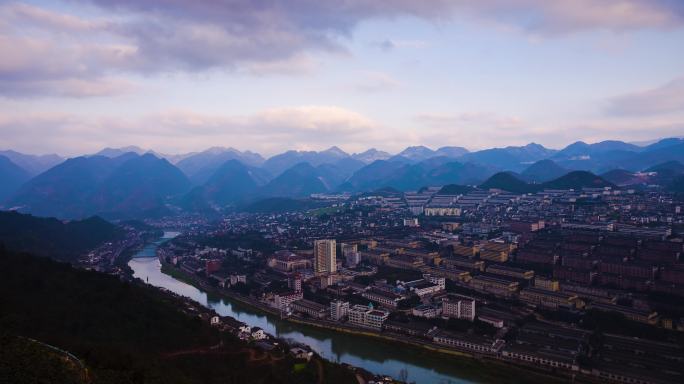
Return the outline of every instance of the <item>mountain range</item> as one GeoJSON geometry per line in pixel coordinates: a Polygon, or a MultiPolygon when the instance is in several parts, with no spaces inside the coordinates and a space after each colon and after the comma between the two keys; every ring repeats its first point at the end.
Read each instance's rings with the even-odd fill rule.
{"type": "Polygon", "coordinates": [[[29,175],[34,176],[43,172],[64,161],[65,159],[55,154],[41,155],[35,155],[25,154],[11,150],[0,151],[0,155],[8,159],[28,173],[29,175]]]}
{"type": "Polygon", "coordinates": [[[119,217],[160,214],[166,211],[165,202],[172,198],[190,191],[191,184],[187,177],[177,168],[165,160],[150,154],[140,155],[130,152],[114,158],[102,156],[85,156],[69,159],[28,181],[6,201],[5,206],[41,216],[51,216],[63,218],[80,218],[98,214],[106,216],[119,217]]]}
{"type": "Polygon", "coordinates": [[[656,184],[670,187],[684,171],[684,139],[668,138],[643,146],[617,141],[607,141],[591,144],[576,142],[560,150],[549,149],[534,143],[517,147],[494,148],[471,152],[461,147],[443,147],[435,150],[422,146],[410,147],[394,155],[374,149],[350,155],[336,146],[323,151],[288,151],[266,159],[254,152],[218,147],[199,152],[180,155],[164,155],[136,147],[106,148],[95,154],[63,160],[56,155],[36,156],[5,150],[0,154],[0,196],[1,206],[39,215],[66,218],[81,218],[96,214],[109,218],[124,218],[166,214],[174,209],[213,210],[248,204],[259,199],[274,198],[302,198],[314,193],[333,192],[366,192],[388,187],[401,191],[417,190],[425,186],[466,185],[498,188],[502,185],[520,192],[537,189],[573,171],[592,172],[608,183],[620,186],[656,184]]]}
{"type": "Polygon", "coordinates": [[[3,180],[0,184],[0,201],[1,201],[7,198],[23,184],[31,178],[30,173],[17,165],[8,158],[4,156],[0,156],[0,180],[3,180]]]}

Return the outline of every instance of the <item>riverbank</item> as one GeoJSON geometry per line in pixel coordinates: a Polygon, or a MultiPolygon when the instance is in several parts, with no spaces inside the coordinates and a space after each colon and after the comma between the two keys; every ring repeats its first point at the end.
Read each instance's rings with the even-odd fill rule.
{"type": "MultiPolygon", "coordinates": [[[[333,381],[331,375],[340,380],[340,374],[350,375],[350,373],[359,384],[363,384],[370,381],[383,382],[394,384],[401,384],[402,382],[394,380],[385,380],[387,375],[374,373],[363,368],[349,364],[344,364],[328,359],[314,352],[308,363],[300,363],[304,370],[309,363],[317,367],[316,371],[319,376],[324,378],[322,382],[349,382],[347,381],[333,381]]],[[[222,316],[222,320],[232,319],[226,325],[218,328],[223,332],[230,332],[234,337],[238,337],[238,327],[234,324],[251,325],[233,317],[220,314],[213,308],[190,297],[175,292],[166,288],[151,285],[161,290],[166,294],[175,297],[183,303],[181,307],[188,313],[192,313],[199,316],[210,324],[212,318],[217,315],[222,316]]],[[[271,358],[252,358],[251,361],[281,361],[284,357],[283,352],[290,352],[293,346],[290,340],[280,338],[273,334],[267,333],[267,338],[256,341],[249,341],[249,345],[260,350],[262,355],[271,356],[271,358]]],[[[173,280],[186,285],[190,285],[198,289],[193,283],[199,286],[198,280],[171,267],[167,264],[165,268],[167,273],[173,280]]],[[[201,354],[203,350],[213,351],[217,348],[212,346],[204,349],[193,349],[187,351],[201,354]]],[[[136,260],[152,260],[156,262],[157,258],[136,258],[136,260]]],[[[187,352],[183,350],[173,353],[181,355],[187,352]]],[[[141,280],[135,280],[142,285],[146,285],[141,280]]],[[[308,351],[313,351],[309,348],[304,349],[308,351]]]]}
{"type": "Polygon", "coordinates": [[[564,382],[563,377],[553,376],[551,372],[523,366],[481,355],[475,355],[467,352],[446,348],[427,341],[414,339],[403,335],[396,335],[349,327],[339,324],[316,322],[298,317],[287,317],[281,318],[279,311],[255,299],[243,296],[234,292],[219,289],[210,285],[203,279],[180,270],[161,260],[161,272],[218,298],[224,298],[246,308],[270,316],[283,322],[344,334],[371,339],[394,348],[404,349],[409,346],[420,357],[433,361],[437,359],[444,360],[439,364],[447,364],[451,366],[458,366],[459,375],[474,381],[483,382],[550,383],[559,383],[564,382]]]}

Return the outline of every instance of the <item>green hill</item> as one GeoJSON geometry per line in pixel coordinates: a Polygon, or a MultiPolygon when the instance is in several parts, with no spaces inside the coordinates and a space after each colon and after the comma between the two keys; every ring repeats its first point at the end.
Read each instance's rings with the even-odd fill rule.
{"type": "Polygon", "coordinates": [[[662,163],[652,166],[645,170],[647,172],[671,172],[677,174],[684,173],[684,164],[678,161],[670,161],[662,163]]]}
{"type": "Polygon", "coordinates": [[[596,175],[587,171],[573,171],[551,181],[540,184],[530,184],[520,179],[510,172],[500,172],[492,176],[484,183],[479,186],[483,189],[499,189],[515,193],[531,193],[546,189],[574,189],[576,190],[584,188],[605,187],[615,187],[615,185],[596,175]]]}
{"type": "Polygon", "coordinates": [[[509,172],[499,172],[491,177],[479,186],[483,189],[499,189],[515,193],[527,193],[536,191],[538,188],[521,180],[509,172]]]}
{"type": "Polygon", "coordinates": [[[1,356],[9,350],[18,352],[8,359],[0,358],[0,382],[15,383],[80,383],[70,372],[41,351],[19,352],[27,347],[24,343],[14,344],[18,338],[30,338],[72,355],[86,367],[91,383],[304,383],[357,383],[351,370],[315,357],[310,363],[295,367],[296,361],[284,352],[264,352],[237,339],[229,333],[221,333],[199,317],[182,299],[141,283],[126,283],[113,276],[81,270],[48,259],[0,251],[0,325],[1,356]]]}
{"type": "Polygon", "coordinates": [[[46,379],[53,383],[68,384],[85,384],[90,382],[88,376],[89,372],[87,368],[82,366],[79,360],[71,358],[69,354],[55,349],[42,343],[25,338],[0,333],[0,374],[0,383],[47,383],[46,379]]]}
{"type": "Polygon", "coordinates": [[[63,222],[53,218],[41,218],[12,211],[0,211],[0,243],[8,250],[31,253],[64,261],[73,261],[80,255],[108,241],[119,239],[124,234],[122,229],[96,216],[87,219],[67,222],[63,222]]]}
{"type": "Polygon", "coordinates": [[[571,189],[592,188],[615,187],[615,185],[592,173],[587,171],[573,171],[561,177],[546,183],[543,183],[542,186],[547,189],[571,189]]]}
{"type": "Polygon", "coordinates": [[[310,194],[327,192],[328,190],[319,171],[308,163],[300,163],[288,169],[265,185],[260,192],[261,196],[278,197],[285,197],[296,198],[309,196],[310,194]]]}
{"type": "Polygon", "coordinates": [[[473,188],[472,187],[454,184],[451,184],[443,186],[437,194],[440,195],[454,195],[465,194],[473,190],[473,188]]]}
{"type": "Polygon", "coordinates": [[[540,183],[555,179],[562,176],[568,172],[568,171],[553,161],[548,159],[544,159],[536,162],[523,171],[520,175],[527,181],[536,183],[540,183]]]}
{"type": "Polygon", "coordinates": [[[134,153],[127,153],[115,158],[109,158],[102,156],[84,156],[70,159],[37,176],[26,183],[5,203],[6,207],[15,207],[23,212],[44,216],[63,218],[83,218],[95,215],[125,219],[158,216],[167,213],[166,202],[172,197],[181,195],[190,190],[191,183],[182,172],[166,160],[147,154],[140,156],[134,153]]]}

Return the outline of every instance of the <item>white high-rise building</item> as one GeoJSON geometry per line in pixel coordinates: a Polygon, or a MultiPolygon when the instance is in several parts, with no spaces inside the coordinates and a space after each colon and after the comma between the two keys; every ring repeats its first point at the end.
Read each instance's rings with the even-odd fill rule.
{"type": "Polygon", "coordinates": [[[334,273],[337,271],[336,248],[336,242],[334,239],[330,240],[315,240],[314,245],[314,272],[318,275],[329,273],[334,273]]]}
{"type": "Polygon", "coordinates": [[[349,308],[349,302],[338,300],[333,300],[330,305],[330,315],[331,319],[335,321],[339,321],[344,318],[348,316],[349,308]]]}

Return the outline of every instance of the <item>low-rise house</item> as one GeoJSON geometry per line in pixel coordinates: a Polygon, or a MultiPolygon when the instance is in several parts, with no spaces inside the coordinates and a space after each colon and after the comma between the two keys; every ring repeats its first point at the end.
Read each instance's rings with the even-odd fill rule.
{"type": "Polygon", "coordinates": [[[398,304],[403,298],[403,296],[391,292],[387,292],[374,287],[362,293],[362,297],[373,301],[378,303],[382,306],[389,308],[397,308],[398,304]]]}
{"type": "Polygon", "coordinates": [[[423,304],[412,308],[412,312],[411,312],[413,316],[428,318],[436,318],[441,314],[441,310],[439,308],[429,304],[423,304]]]}
{"type": "Polygon", "coordinates": [[[506,343],[502,340],[498,339],[494,340],[489,338],[476,335],[461,333],[456,333],[443,331],[439,331],[433,336],[433,340],[435,343],[462,350],[474,353],[485,354],[497,354],[506,343]]]}
{"type": "Polygon", "coordinates": [[[476,275],[470,281],[470,286],[474,289],[479,291],[493,294],[497,296],[508,297],[514,295],[517,291],[520,284],[516,281],[484,275],[476,275]]]}
{"type": "Polygon", "coordinates": [[[474,321],[476,314],[476,303],[474,299],[466,296],[456,295],[450,295],[442,300],[442,315],[446,317],[461,319],[465,319],[470,321],[474,321]]]}
{"type": "Polygon", "coordinates": [[[303,313],[309,316],[314,318],[321,319],[326,317],[329,309],[325,306],[309,300],[303,299],[299,299],[301,300],[293,301],[290,305],[290,309],[295,312],[303,313]]]}
{"type": "Polygon", "coordinates": [[[658,320],[658,313],[650,310],[642,310],[624,306],[615,304],[596,303],[592,303],[587,306],[589,310],[593,309],[608,312],[617,312],[623,314],[627,318],[631,320],[648,324],[656,324],[658,320]]]}
{"type": "Polygon", "coordinates": [[[532,305],[556,309],[560,308],[573,309],[578,306],[580,302],[577,295],[560,292],[551,291],[535,288],[525,288],[520,291],[520,300],[532,305]]]}
{"type": "Polygon", "coordinates": [[[290,291],[290,292],[281,293],[274,295],[273,306],[279,310],[285,312],[289,311],[291,303],[295,301],[303,299],[303,292],[299,291],[299,292],[290,291]]]}
{"type": "Polygon", "coordinates": [[[534,365],[540,365],[555,368],[561,368],[573,371],[579,371],[579,366],[574,357],[570,355],[562,353],[558,353],[551,350],[540,350],[536,348],[524,345],[512,344],[508,344],[501,352],[501,356],[508,359],[519,360],[534,365]]]}
{"type": "Polygon", "coordinates": [[[268,336],[264,331],[263,329],[254,327],[256,328],[254,328],[252,329],[251,334],[252,339],[257,340],[263,340],[267,338],[268,336]]]}
{"type": "Polygon", "coordinates": [[[437,327],[432,325],[421,322],[401,322],[389,320],[384,323],[384,328],[388,331],[401,334],[418,337],[425,338],[430,338],[433,333],[437,331],[437,327]]]}
{"type": "Polygon", "coordinates": [[[486,268],[487,273],[497,275],[509,277],[519,279],[531,280],[534,276],[534,270],[530,270],[512,267],[504,265],[498,264],[492,264],[486,268]]]}
{"type": "Polygon", "coordinates": [[[290,354],[296,359],[301,359],[303,360],[310,361],[311,357],[313,356],[313,352],[305,350],[306,349],[296,347],[290,349],[290,354]]]}
{"type": "Polygon", "coordinates": [[[381,330],[384,322],[386,321],[389,316],[389,312],[373,308],[372,306],[354,305],[349,310],[349,323],[354,325],[373,329],[377,330],[381,330]]]}

